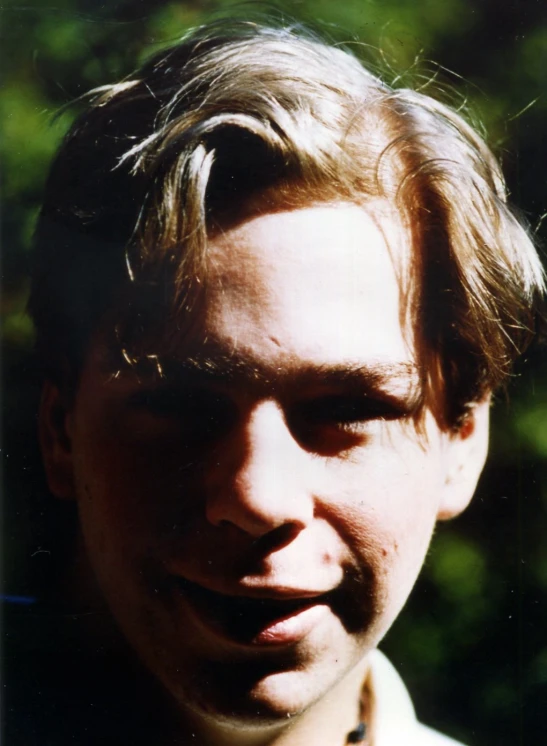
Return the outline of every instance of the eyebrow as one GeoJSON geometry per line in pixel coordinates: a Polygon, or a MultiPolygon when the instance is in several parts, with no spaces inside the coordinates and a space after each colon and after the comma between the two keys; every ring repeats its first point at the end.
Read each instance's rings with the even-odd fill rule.
{"type": "Polygon", "coordinates": [[[287,358],[277,367],[268,366],[244,350],[226,351],[226,345],[208,340],[195,350],[188,349],[184,357],[148,355],[148,363],[166,384],[172,381],[186,382],[191,385],[200,384],[232,385],[240,388],[277,390],[289,387],[302,390],[323,388],[363,396],[382,393],[388,397],[406,400],[409,409],[416,409],[421,405],[424,386],[423,379],[417,364],[411,361],[380,361],[360,362],[348,361],[321,364],[287,358]]]}
{"type": "MultiPolygon", "coordinates": [[[[364,364],[360,363],[345,362],[334,364],[317,364],[309,362],[275,368],[270,368],[250,357],[240,353],[228,356],[195,355],[176,362],[174,366],[184,371],[198,374],[208,378],[233,382],[236,378],[251,384],[253,383],[271,385],[281,381],[288,376],[301,382],[320,380],[329,385],[361,385],[366,382],[373,386],[377,386],[406,379],[418,377],[418,369],[414,364],[405,362],[381,362],[364,364]]],[[[167,368],[172,368],[169,360],[167,368]]]]}

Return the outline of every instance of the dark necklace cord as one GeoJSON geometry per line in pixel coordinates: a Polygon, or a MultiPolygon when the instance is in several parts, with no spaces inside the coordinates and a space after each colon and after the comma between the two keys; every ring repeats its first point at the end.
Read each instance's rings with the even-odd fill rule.
{"type": "Polygon", "coordinates": [[[347,743],[350,744],[362,743],[365,741],[367,734],[367,726],[364,721],[360,721],[356,728],[348,733],[347,739],[347,743]]]}
{"type": "Polygon", "coordinates": [[[349,744],[364,744],[364,746],[369,746],[367,737],[368,733],[367,721],[370,719],[369,705],[371,698],[368,683],[367,681],[362,689],[359,704],[359,715],[360,719],[358,724],[353,730],[348,733],[346,743],[349,744]]]}

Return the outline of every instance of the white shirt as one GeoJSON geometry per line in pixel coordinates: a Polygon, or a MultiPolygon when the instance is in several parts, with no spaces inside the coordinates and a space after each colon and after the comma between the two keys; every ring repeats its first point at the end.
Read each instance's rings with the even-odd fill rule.
{"type": "Polygon", "coordinates": [[[418,722],[410,696],[401,678],[393,666],[381,652],[376,650],[369,655],[370,667],[366,682],[366,686],[371,694],[371,712],[370,733],[373,746],[462,746],[462,744],[427,727],[418,722]]]}

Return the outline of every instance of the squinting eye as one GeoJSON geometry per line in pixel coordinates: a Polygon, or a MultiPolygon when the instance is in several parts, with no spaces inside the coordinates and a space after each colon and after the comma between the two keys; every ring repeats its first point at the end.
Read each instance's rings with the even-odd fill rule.
{"type": "Polygon", "coordinates": [[[308,446],[315,449],[328,451],[345,450],[370,433],[370,423],[378,420],[390,420],[398,418],[403,415],[396,406],[384,400],[372,397],[331,395],[310,400],[299,404],[293,412],[292,423],[297,436],[308,446]]]}
{"type": "Polygon", "coordinates": [[[224,396],[215,392],[200,389],[181,392],[175,389],[160,389],[137,392],[131,399],[131,408],[169,426],[174,426],[176,430],[186,441],[188,445],[203,445],[217,440],[228,432],[236,417],[235,406],[224,396]]]}
{"type": "Polygon", "coordinates": [[[392,405],[385,401],[369,397],[326,396],[301,405],[301,414],[310,424],[341,425],[352,424],[377,419],[392,419],[398,415],[397,411],[392,405]]]}

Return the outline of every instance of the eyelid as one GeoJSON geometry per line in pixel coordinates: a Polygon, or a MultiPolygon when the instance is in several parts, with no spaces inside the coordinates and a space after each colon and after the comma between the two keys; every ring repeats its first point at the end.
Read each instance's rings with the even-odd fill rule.
{"type": "Polygon", "coordinates": [[[192,388],[173,386],[158,386],[138,390],[129,395],[128,402],[130,408],[157,410],[156,414],[179,414],[184,411],[192,414],[195,409],[206,411],[208,407],[217,407],[224,410],[230,408],[230,401],[228,397],[214,390],[202,388],[192,388]]]}
{"type": "Polygon", "coordinates": [[[406,419],[410,413],[408,404],[389,395],[379,394],[375,395],[361,394],[333,393],[325,394],[301,401],[293,407],[288,420],[295,437],[302,443],[305,448],[324,456],[337,456],[350,451],[354,448],[365,445],[377,430],[377,426],[386,421],[406,419]]]}
{"type": "Polygon", "coordinates": [[[139,390],[130,395],[128,400],[129,416],[135,415],[138,419],[140,430],[144,438],[146,433],[152,438],[170,438],[172,443],[176,441],[180,447],[200,451],[213,446],[228,434],[237,420],[238,414],[233,402],[225,395],[209,389],[190,389],[177,387],[161,386],[139,390]]]}
{"type": "Polygon", "coordinates": [[[339,419],[339,421],[353,422],[377,419],[394,419],[404,417],[409,414],[407,406],[402,402],[391,397],[380,395],[375,396],[367,395],[328,394],[300,403],[297,409],[298,416],[303,416],[309,421],[332,420],[339,419]]]}
{"type": "Polygon", "coordinates": [[[166,404],[170,401],[175,405],[180,402],[183,398],[188,400],[188,396],[182,397],[174,389],[167,387],[153,387],[140,389],[131,393],[128,398],[128,402],[130,406],[146,408],[152,406],[156,406],[160,404],[166,404]]]}

